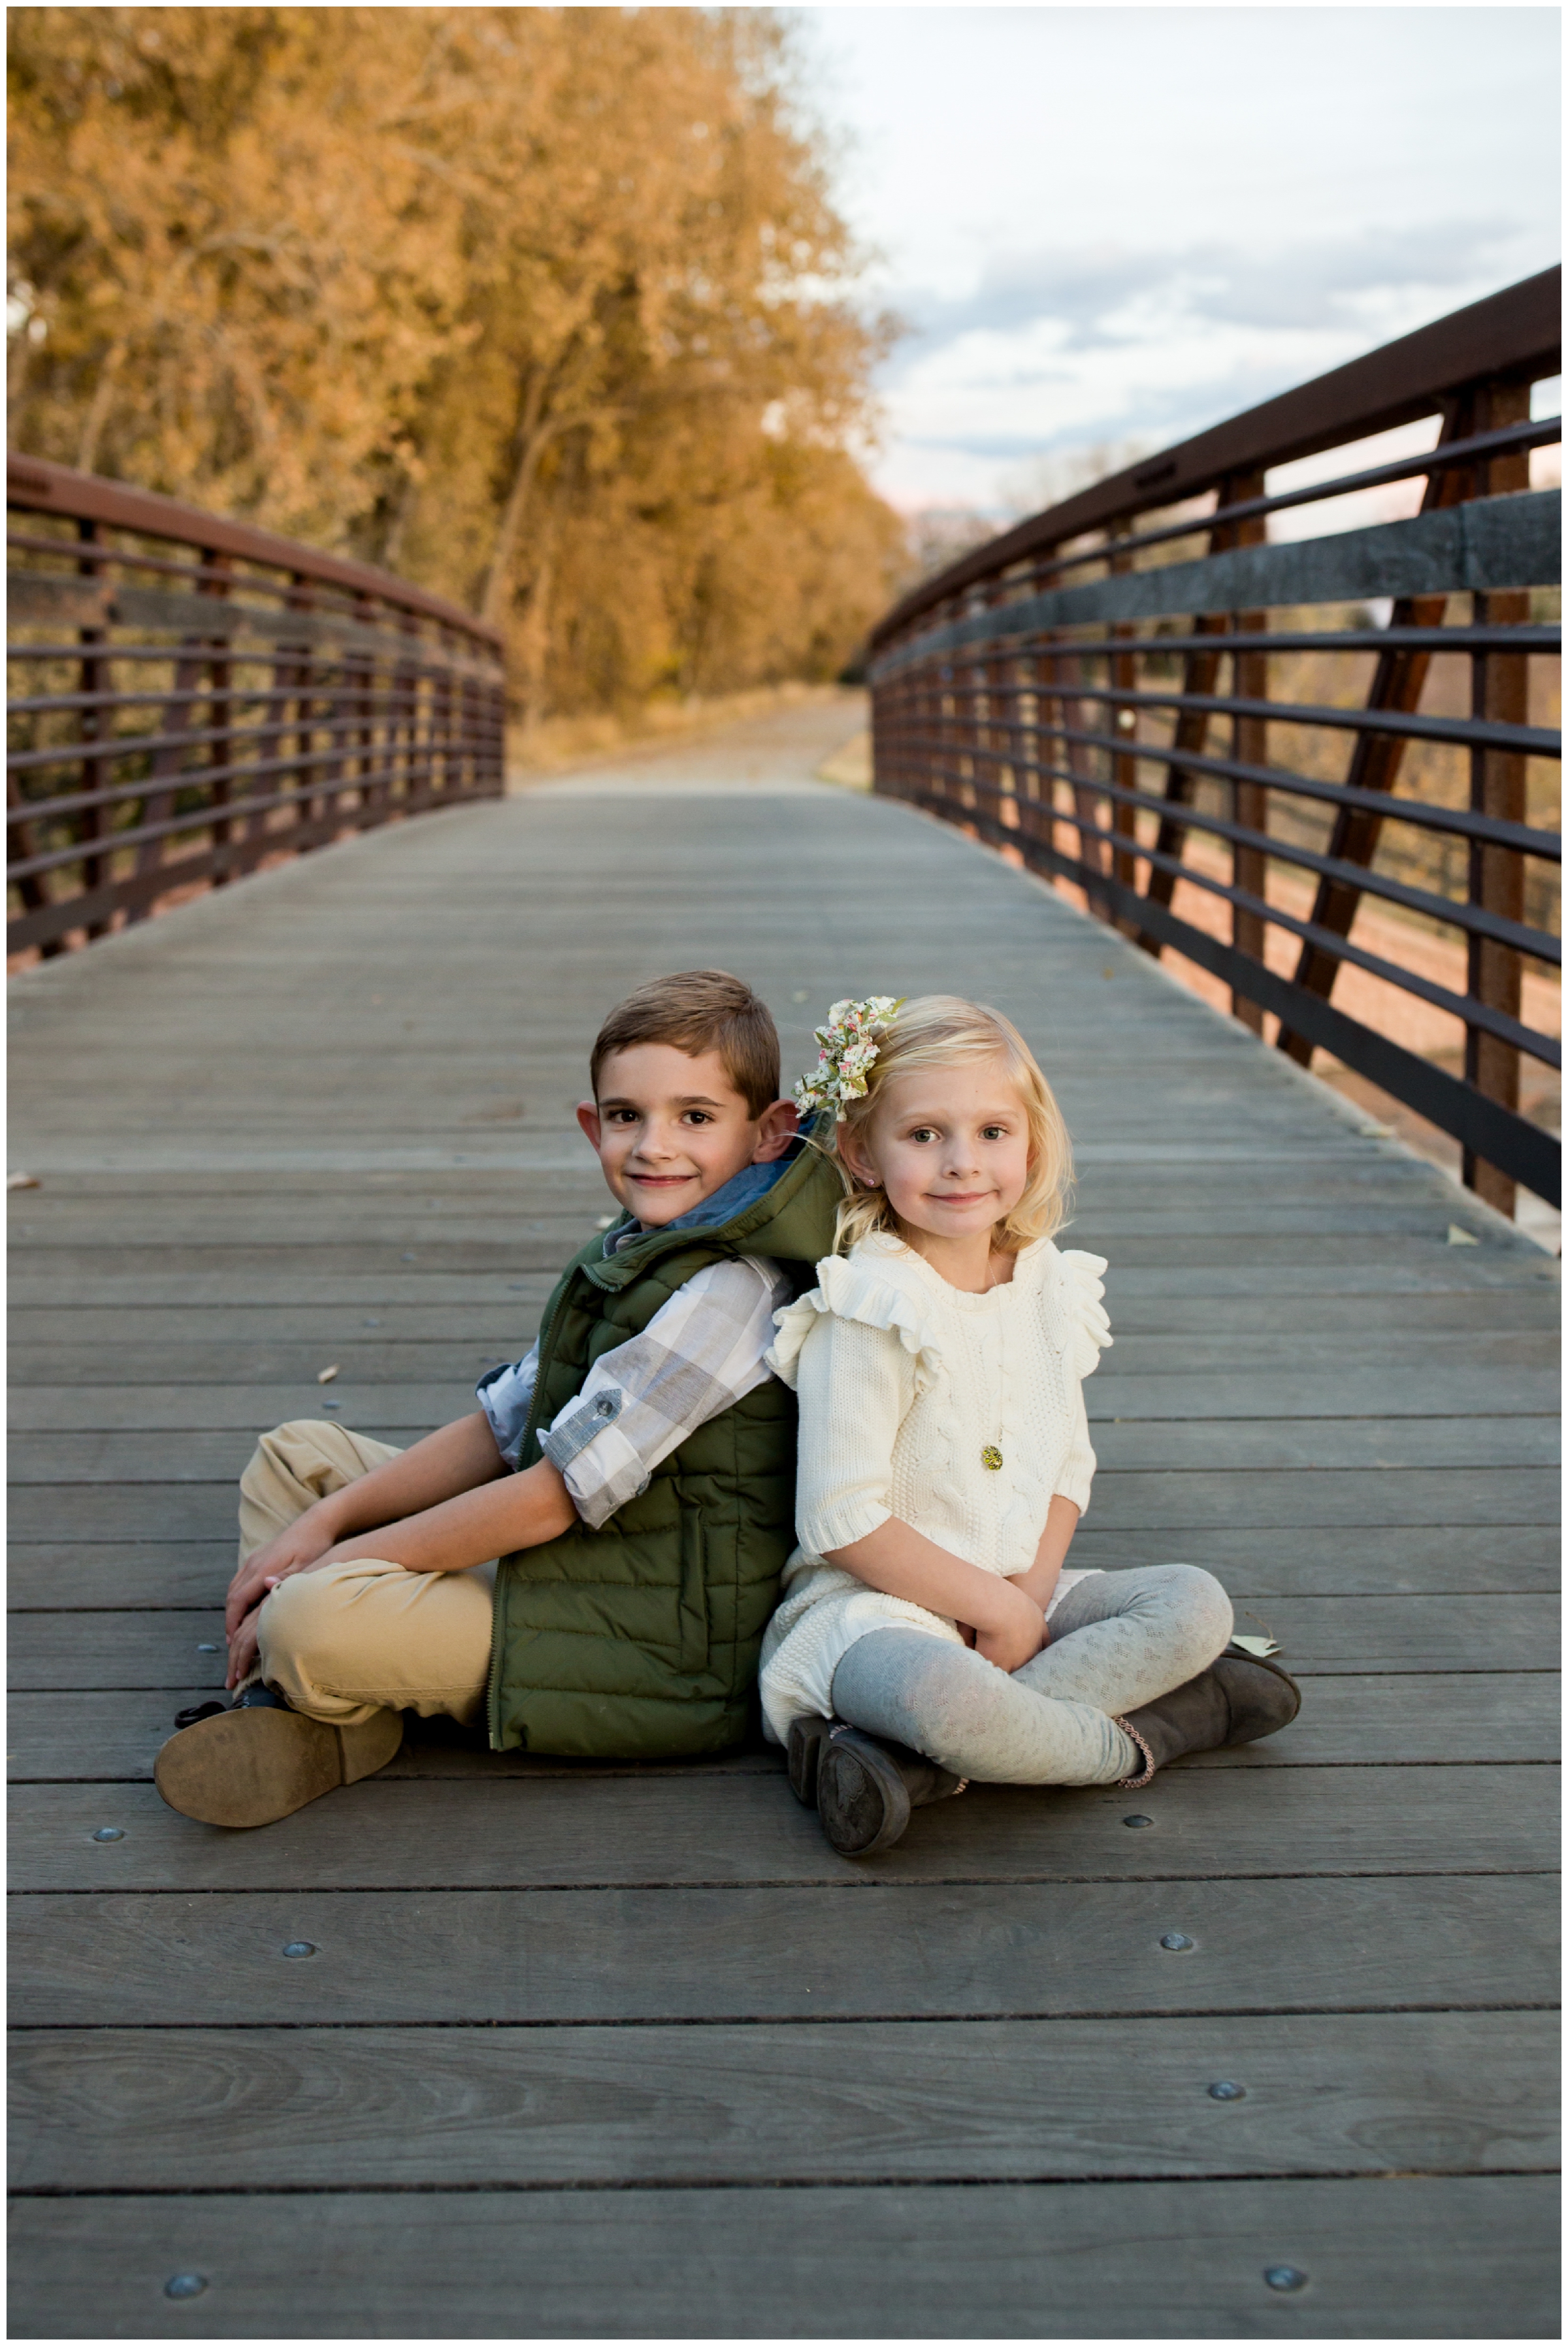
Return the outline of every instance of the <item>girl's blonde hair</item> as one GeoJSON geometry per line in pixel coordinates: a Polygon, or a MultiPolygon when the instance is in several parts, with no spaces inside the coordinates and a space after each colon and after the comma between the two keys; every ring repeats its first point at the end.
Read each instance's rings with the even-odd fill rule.
{"type": "Polygon", "coordinates": [[[905,1001],[882,1030],[863,1096],[847,1102],[845,1122],[830,1126],[818,1142],[838,1165],[847,1193],[837,1212],[834,1251],[842,1254],[873,1230],[897,1231],[896,1220],[883,1188],[862,1188],[842,1158],[841,1139],[862,1131],[890,1081],[916,1070],[1001,1056],[1024,1106],[1030,1137],[1030,1174],[1022,1198],[993,1232],[993,1244],[1000,1251],[1013,1252],[1060,1229],[1068,1211],[1072,1177],[1071,1144],[1058,1105],[1032,1051],[1011,1021],[992,1007],[951,995],[931,995],[905,1001]]]}

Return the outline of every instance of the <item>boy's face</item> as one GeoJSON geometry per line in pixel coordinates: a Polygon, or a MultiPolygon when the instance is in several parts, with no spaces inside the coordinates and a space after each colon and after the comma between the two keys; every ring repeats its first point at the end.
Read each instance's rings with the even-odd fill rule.
{"type": "Polygon", "coordinates": [[[667,1044],[645,1044],[609,1055],[600,1066],[597,1099],[579,1105],[576,1119],[598,1155],[607,1185],[618,1202],[648,1228],[663,1227],[689,1211],[750,1164],[774,1161],[782,1155],[797,1127],[796,1109],[787,1101],[774,1101],[756,1118],[734,1087],[718,1052],[691,1056],[667,1044]]]}

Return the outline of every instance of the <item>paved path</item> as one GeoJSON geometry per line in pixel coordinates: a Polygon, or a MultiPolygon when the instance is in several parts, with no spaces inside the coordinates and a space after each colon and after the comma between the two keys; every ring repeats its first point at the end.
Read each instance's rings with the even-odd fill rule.
{"type": "Polygon", "coordinates": [[[1555,2336],[1550,2076],[1554,1265],[1109,934],[983,852],[904,810],[808,784],[822,743],[728,792],[713,743],[339,847],[17,981],[13,1158],[43,1183],[12,1198],[16,1352],[12,1650],[18,2048],[14,2334],[97,2336],[1555,2336]],[[400,1441],[460,1411],[481,1368],[522,1348],[555,1267],[606,1203],[570,1120],[597,1016],[636,980],[705,961],[744,971],[779,1008],[792,1065],[831,996],[951,986],[1002,1004],[1041,1049],[1078,1142],[1078,1242],[1109,1256],[1116,1346],[1088,1389],[1102,1466],[1079,1553],[1105,1566],[1181,1556],[1210,1564],[1308,1681],[1302,1719],[1277,1742],[1171,1770],[1143,1794],[976,1790],[866,1867],[835,1860],[768,1755],[619,1773],[412,1742],[389,1773],[260,1833],[222,1835],[163,1810],[148,1774],[174,1710],[221,1678],[217,1605],[230,1566],[234,1479],[260,1427],[319,1410],[400,1441]]]}

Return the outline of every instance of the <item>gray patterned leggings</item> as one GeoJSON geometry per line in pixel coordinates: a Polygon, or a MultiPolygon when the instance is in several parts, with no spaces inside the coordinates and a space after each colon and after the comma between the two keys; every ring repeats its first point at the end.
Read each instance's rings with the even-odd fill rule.
{"type": "Polygon", "coordinates": [[[879,1737],[907,1745],[964,1778],[1000,1783],[1082,1785],[1113,1782],[1141,1772],[1145,1758],[1113,1720],[1196,1677],[1218,1657],[1232,1635],[1233,1617],[1228,1596],[1213,1576],[1196,1566],[1178,1564],[1098,1573],[1068,1590],[1051,1619],[1051,1640],[1041,1653],[1011,1676],[968,1648],[901,1625],[874,1630],[855,1642],[833,1673],[832,1698],[836,1717],[879,1737]]]}

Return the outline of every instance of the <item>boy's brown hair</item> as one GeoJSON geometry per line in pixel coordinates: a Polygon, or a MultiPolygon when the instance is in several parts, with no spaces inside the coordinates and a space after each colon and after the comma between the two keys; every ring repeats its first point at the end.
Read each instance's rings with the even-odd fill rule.
{"type": "Polygon", "coordinates": [[[691,1056],[716,1051],[735,1090],[745,1099],[750,1117],[758,1118],[780,1093],[780,1042],[771,1013],[744,981],[718,969],[702,969],[661,977],[640,987],[613,1009],[599,1030],[590,1058],[591,1081],[596,1097],[601,1064],[611,1054],[646,1044],[667,1044],[691,1056]]]}

